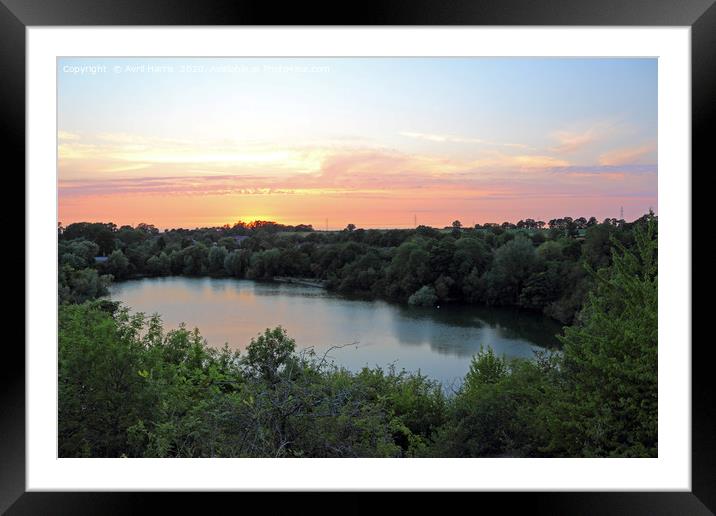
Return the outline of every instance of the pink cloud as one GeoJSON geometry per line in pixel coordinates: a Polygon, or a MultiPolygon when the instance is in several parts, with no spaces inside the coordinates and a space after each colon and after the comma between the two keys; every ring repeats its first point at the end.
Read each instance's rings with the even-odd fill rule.
{"type": "Polygon", "coordinates": [[[560,154],[567,154],[575,152],[583,148],[596,141],[600,138],[600,132],[594,128],[581,132],[558,131],[553,134],[553,136],[559,143],[558,145],[550,149],[553,152],[560,154]]]}
{"type": "Polygon", "coordinates": [[[653,143],[649,143],[640,146],[623,148],[618,149],[602,154],[599,158],[599,164],[606,166],[614,166],[635,164],[656,150],[656,145],[653,143]]]}
{"type": "Polygon", "coordinates": [[[447,213],[459,206],[461,211],[478,210],[480,206],[500,206],[500,210],[524,211],[528,202],[534,206],[524,216],[532,216],[532,210],[541,204],[556,208],[582,199],[586,202],[630,196],[637,205],[656,196],[655,165],[626,166],[576,165],[547,153],[508,152],[504,149],[483,149],[472,159],[433,154],[419,154],[360,143],[281,146],[218,142],[198,144],[178,142],[132,140],[122,135],[100,141],[66,140],[59,164],[60,209],[66,220],[80,220],[92,213],[103,214],[111,205],[118,215],[178,224],[172,217],[203,216],[228,220],[240,213],[268,213],[279,218],[289,215],[299,222],[314,222],[318,219],[299,214],[298,210],[311,210],[322,213],[341,210],[373,216],[424,209],[447,213]],[[213,158],[204,162],[203,155],[213,158]],[[287,212],[290,206],[297,214],[287,212]]]}
{"type": "Polygon", "coordinates": [[[440,143],[461,143],[503,147],[521,148],[526,149],[531,147],[521,143],[501,142],[471,137],[460,136],[448,134],[437,134],[405,131],[398,134],[403,136],[415,139],[440,143]]]}

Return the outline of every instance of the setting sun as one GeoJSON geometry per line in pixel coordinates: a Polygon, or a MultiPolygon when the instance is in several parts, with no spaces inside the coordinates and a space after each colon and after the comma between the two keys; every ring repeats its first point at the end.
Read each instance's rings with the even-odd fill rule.
{"type": "Polygon", "coordinates": [[[256,67],[257,59],[79,59],[64,59],[61,71],[101,61],[128,69],[121,77],[98,74],[90,78],[68,73],[58,74],[59,214],[62,223],[111,220],[119,224],[152,223],[161,228],[221,225],[241,220],[279,220],[288,224],[310,224],[317,228],[343,228],[349,223],[366,228],[409,227],[417,223],[442,227],[457,219],[476,223],[514,221],[528,217],[545,220],[566,215],[606,217],[637,217],[651,207],[657,212],[656,61],[652,59],[615,60],[459,58],[390,59],[261,59],[277,66],[256,67]],[[170,72],[186,65],[218,67],[229,64],[238,71],[205,75],[170,72]],[[280,65],[299,64],[314,72],[279,73],[280,65]],[[138,122],[136,112],[162,113],[138,122]],[[164,73],[135,72],[147,64],[164,73]]]}

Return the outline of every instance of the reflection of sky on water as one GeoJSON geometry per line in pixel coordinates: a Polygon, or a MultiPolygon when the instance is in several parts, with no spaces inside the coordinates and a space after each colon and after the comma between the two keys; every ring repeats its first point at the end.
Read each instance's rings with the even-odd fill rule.
{"type": "Polygon", "coordinates": [[[433,309],[394,305],[385,302],[347,299],[316,288],[291,284],[261,283],[244,280],[172,277],[136,280],[112,285],[111,298],[124,302],[135,311],[160,314],[167,327],[174,328],[184,321],[189,328],[198,327],[211,346],[221,346],[226,342],[233,348],[243,350],[252,338],[265,329],[282,325],[296,341],[298,348],[313,347],[320,355],[332,346],[346,346],[331,351],[330,355],[337,364],[356,370],[364,366],[386,366],[394,362],[397,369],[416,370],[445,382],[462,377],[468,369],[471,358],[483,345],[509,357],[529,357],[537,346],[555,346],[557,342],[554,336],[560,329],[559,325],[538,315],[507,310],[468,306],[445,306],[433,309]]]}

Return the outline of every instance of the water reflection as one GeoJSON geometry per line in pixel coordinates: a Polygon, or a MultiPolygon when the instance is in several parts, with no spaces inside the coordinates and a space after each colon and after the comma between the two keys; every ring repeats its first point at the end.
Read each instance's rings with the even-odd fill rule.
{"type": "Polygon", "coordinates": [[[386,366],[394,362],[399,369],[418,370],[444,382],[449,382],[462,377],[468,369],[471,357],[483,346],[491,346],[497,353],[509,356],[529,357],[537,347],[552,347],[558,344],[554,335],[560,331],[559,324],[538,315],[510,310],[465,306],[446,306],[434,309],[395,305],[380,301],[349,299],[313,287],[291,284],[255,282],[245,280],[172,277],[135,280],[113,285],[110,296],[125,303],[135,311],[160,314],[167,327],[174,328],[184,321],[189,328],[198,327],[211,346],[222,346],[225,342],[235,349],[243,350],[252,338],[265,329],[282,325],[295,340],[299,348],[313,347],[319,354],[332,346],[358,343],[330,353],[338,364],[353,370],[366,366],[386,366]]]}

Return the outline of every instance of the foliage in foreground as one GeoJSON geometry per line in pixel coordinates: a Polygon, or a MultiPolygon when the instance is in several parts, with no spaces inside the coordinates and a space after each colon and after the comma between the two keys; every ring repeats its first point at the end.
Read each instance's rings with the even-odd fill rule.
{"type": "Polygon", "coordinates": [[[445,399],[437,385],[423,376],[373,369],[354,374],[335,367],[311,351],[296,353],[295,344],[280,327],[266,331],[251,342],[244,356],[207,347],[198,332],[182,328],[165,333],[158,318],[129,313],[106,302],[61,306],[60,319],[60,456],[237,457],[311,456],[315,457],[400,456],[416,454],[426,446],[433,429],[443,423],[445,399]]]}
{"type": "Polygon", "coordinates": [[[209,348],[197,330],[180,329],[164,332],[159,318],[130,313],[125,309],[104,301],[60,305],[59,324],[59,456],[134,457],[354,457],[657,456],[657,271],[655,223],[651,223],[637,233],[633,251],[617,244],[610,267],[591,272],[596,285],[575,325],[564,330],[562,353],[538,355],[534,360],[505,360],[486,348],[476,355],[460,389],[448,396],[439,384],[419,374],[367,368],[355,373],[336,367],[311,351],[296,352],[295,342],[279,327],[254,338],[243,355],[209,348]]]}

